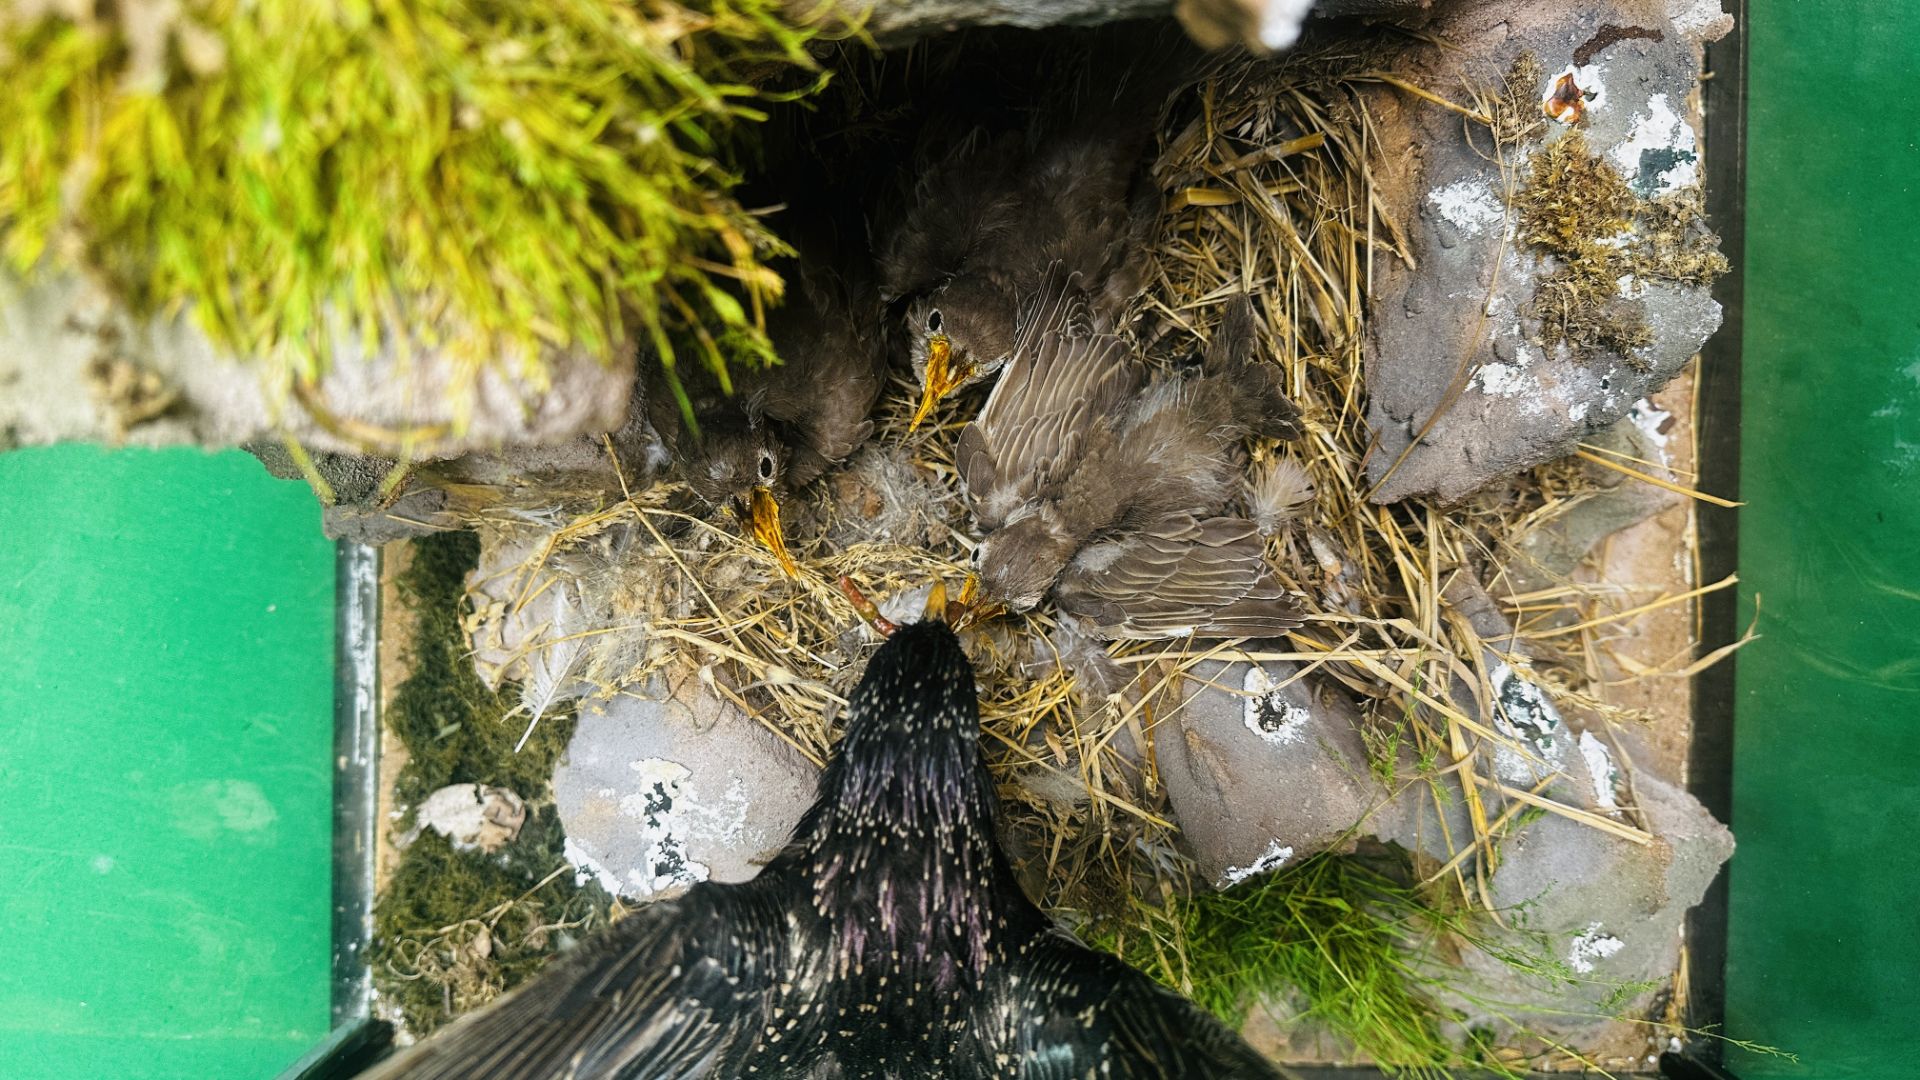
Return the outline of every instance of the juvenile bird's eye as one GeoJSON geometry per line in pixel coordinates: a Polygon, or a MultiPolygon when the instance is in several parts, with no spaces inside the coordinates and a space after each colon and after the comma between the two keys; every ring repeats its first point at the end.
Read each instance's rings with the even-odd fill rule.
{"type": "Polygon", "coordinates": [[[927,330],[931,333],[938,333],[942,332],[943,320],[940,310],[935,309],[930,312],[927,319],[927,330]]]}
{"type": "Polygon", "coordinates": [[[758,469],[760,480],[765,481],[771,481],[774,476],[775,463],[772,454],[763,451],[760,456],[758,469]]]}

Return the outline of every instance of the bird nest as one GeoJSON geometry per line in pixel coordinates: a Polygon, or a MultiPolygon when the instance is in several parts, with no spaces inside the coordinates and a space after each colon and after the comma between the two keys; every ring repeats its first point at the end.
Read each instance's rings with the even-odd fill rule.
{"type": "MultiPolygon", "coordinates": [[[[1222,70],[1189,92],[1169,114],[1154,167],[1167,207],[1149,286],[1128,327],[1147,356],[1169,363],[1209,337],[1228,298],[1250,292],[1261,316],[1264,354],[1283,368],[1306,433],[1296,443],[1252,447],[1254,513],[1282,518],[1268,556],[1307,614],[1282,647],[1253,652],[1234,642],[1123,643],[1107,651],[1131,681],[1110,695],[1078,685],[1067,641],[1045,609],[983,623],[968,644],[978,667],[985,748],[1002,793],[1008,845],[1042,905],[1091,929],[1151,925],[1170,900],[1201,890],[1178,847],[1147,737],[1196,663],[1219,658],[1293,661],[1360,701],[1374,772],[1395,789],[1453,772],[1467,801],[1472,834],[1452,837],[1453,858],[1414,869],[1421,884],[1482,904],[1498,839],[1527,814],[1556,813],[1634,841],[1650,839],[1630,809],[1616,820],[1501,781],[1488,764],[1495,748],[1534,753],[1493,726],[1492,663],[1526,665],[1562,704],[1610,721],[1640,719],[1601,694],[1606,633],[1621,620],[1690,599],[1697,591],[1622,608],[1621,590],[1570,578],[1516,595],[1503,579],[1505,560],[1525,538],[1594,493],[1609,470],[1649,479],[1658,466],[1594,449],[1532,470],[1478,500],[1452,509],[1417,499],[1387,507],[1369,503],[1364,342],[1373,269],[1384,260],[1414,258],[1370,168],[1375,94],[1409,94],[1481,119],[1498,118],[1498,87],[1463,106],[1381,70],[1379,53],[1326,51],[1222,70]],[[1495,594],[1518,634],[1487,641],[1461,613],[1461,592],[1495,594]],[[1553,647],[1518,652],[1519,638],[1553,647]]],[[[669,669],[687,669],[813,762],[827,759],[849,691],[875,638],[838,585],[844,575],[872,598],[910,597],[937,579],[955,588],[968,576],[974,541],[951,459],[960,419],[908,434],[916,389],[901,381],[888,390],[871,444],[847,471],[816,484],[804,520],[788,532],[799,573],[792,577],[736,523],[702,520],[665,484],[573,517],[490,511],[474,523],[497,544],[524,542],[527,556],[485,583],[510,614],[554,588],[574,589],[584,622],[540,627],[512,651],[530,671],[528,716],[537,719],[564,682],[583,679],[608,695],[669,669]]],[[[1149,926],[1158,948],[1181,950],[1173,921],[1149,926]]],[[[1691,675],[1680,665],[1640,677],[1691,675]]]]}

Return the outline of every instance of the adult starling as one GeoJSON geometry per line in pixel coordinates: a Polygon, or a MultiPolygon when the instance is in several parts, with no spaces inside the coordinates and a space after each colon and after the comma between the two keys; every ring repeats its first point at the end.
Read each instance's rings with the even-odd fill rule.
{"type": "Polygon", "coordinates": [[[1030,609],[1050,592],[1059,611],[1077,619],[1088,634],[1103,639],[1268,636],[1299,625],[1298,615],[1264,558],[1264,542],[1255,523],[1229,513],[1245,488],[1245,437],[1286,438],[1297,434],[1298,412],[1284,396],[1276,367],[1251,357],[1255,329],[1252,307],[1243,297],[1231,303],[1196,375],[1167,375],[1144,385],[1144,368],[1125,341],[1108,333],[1055,333],[1010,367],[957,443],[956,462],[984,536],[976,552],[984,592],[1018,610],[1030,609]]]}
{"type": "Polygon", "coordinates": [[[731,391],[708,371],[692,372],[683,379],[698,432],[689,430],[664,373],[654,364],[647,396],[650,418],[670,453],[673,470],[711,510],[730,506],[747,521],[753,536],[771,549],[788,573],[798,572],[786,547],[780,517],[781,502],[851,455],[869,437],[873,426],[869,417],[883,389],[887,354],[884,344],[883,309],[873,285],[865,239],[827,217],[790,210],[774,223],[794,241],[798,255],[780,267],[787,280],[788,297],[767,316],[767,331],[780,365],[733,369],[731,391]]]}
{"type": "Polygon", "coordinates": [[[911,195],[878,245],[879,280],[888,299],[904,303],[906,336],[921,395],[912,423],[916,428],[945,396],[996,374],[1023,348],[1034,345],[1072,313],[1082,314],[1098,329],[1109,328],[1144,285],[1142,253],[1158,217],[1158,195],[1147,174],[1147,157],[1165,101],[1196,67],[1196,55],[1160,50],[1148,60],[1130,64],[1120,41],[1094,46],[1073,76],[1056,84],[1026,125],[1011,130],[930,131],[911,195]]]}
{"type": "Polygon", "coordinates": [[[973,672],[952,630],[931,619],[900,628],[877,650],[851,700],[845,736],[820,780],[819,796],[785,851],[749,884],[698,884],[680,898],[650,904],[567,955],[530,985],[424,1042],[372,1074],[379,1080],[631,1080],[673,1077],[892,1078],[1277,1077],[1277,1073],[1221,1023],[1111,956],[1087,948],[1056,926],[1024,896],[996,839],[996,791],[981,752],[973,672]]]}

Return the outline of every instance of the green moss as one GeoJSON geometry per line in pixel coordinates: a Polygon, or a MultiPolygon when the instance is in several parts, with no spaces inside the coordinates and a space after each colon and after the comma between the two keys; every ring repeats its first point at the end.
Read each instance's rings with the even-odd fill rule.
{"type": "Polygon", "coordinates": [[[542,4],[457,0],[317,4],[301,0],[185,0],[176,7],[135,6],[160,18],[67,18],[65,3],[0,9],[0,108],[8,128],[0,147],[0,254],[23,273],[51,261],[98,270],[136,307],[157,310],[184,303],[216,342],[303,379],[316,378],[339,334],[408,333],[459,360],[471,373],[514,354],[537,376],[541,346],[608,354],[630,332],[651,340],[671,364],[676,343],[719,368],[725,347],[765,359],[757,314],[780,283],[760,262],[778,246],[733,199],[735,145],[766,104],[809,88],[772,85],[815,67],[804,46],[818,31],[790,23],[779,0],[561,0],[542,4]]]}
{"type": "Polygon", "coordinates": [[[1729,268],[1704,223],[1697,195],[1681,192],[1650,201],[1637,195],[1615,169],[1593,153],[1583,133],[1568,133],[1533,154],[1524,185],[1516,195],[1520,241],[1532,250],[1553,259],[1553,267],[1540,278],[1528,312],[1541,322],[1541,344],[1550,349],[1564,343],[1581,355],[1605,350],[1639,366],[1637,351],[1655,340],[1641,301],[1620,295],[1621,278],[1695,285],[1709,284],[1729,268]]]}
{"type": "Polygon", "coordinates": [[[546,789],[558,758],[571,739],[576,720],[570,706],[548,712],[517,754],[514,748],[524,730],[524,720],[512,713],[520,695],[512,685],[490,691],[475,673],[461,622],[466,575],[478,565],[479,543],[472,533],[443,533],[413,542],[413,561],[396,583],[417,620],[410,650],[411,674],[397,689],[387,713],[387,724],[411,756],[395,784],[395,798],[412,805],[444,785],[470,782],[504,786],[532,801],[546,789]]]}
{"type": "Polygon", "coordinates": [[[1427,993],[1428,980],[1416,962],[1451,920],[1362,857],[1323,854],[1236,888],[1181,899],[1152,914],[1144,930],[1107,934],[1102,943],[1141,969],[1183,992],[1232,1026],[1240,1026],[1255,1003],[1292,990],[1307,1004],[1299,1019],[1317,1021],[1383,1066],[1416,1069],[1439,1068],[1462,1062],[1461,1051],[1442,1034],[1443,1011],[1427,993]]]}
{"type": "Polygon", "coordinates": [[[495,855],[456,851],[447,839],[429,829],[412,843],[376,905],[372,964],[379,993],[399,1008],[410,1029],[419,1036],[535,975],[570,937],[578,938],[605,923],[609,898],[596,887],[578,888],[562,853],[563,836],[557,816],[550,805],[530,814],[517,839],[495,855]]]}
{"type": "Polygon", "coordinates": [[[529,815],[517,838],[495,854],[456,851],[445,837],[426,829],[406,848],[391,880],[376,900],[373,962],[377,986],[419,1035],[535,974],[562,944],[563,935],[578,935],[604,923],[610,898],[596,886],[578,887],[563,853],[564,837],[557,814],[545,800],[556,761],[572,736],[573,714],[548,714],[519,753],[513,751],[522,729],[507,717],[518,694],[512,686],[490,692],[474,673],[461,624],[466,574],[478,564],[479,542],[471,533],[445,533],[413,542],[413,561],[396,583],[415,620],[410,676],[397,690],[385,720],[411,756],[395,783],[395,799],[410,806],[446,784],[473,782],[507,787],[529,801],[529,815]]]}

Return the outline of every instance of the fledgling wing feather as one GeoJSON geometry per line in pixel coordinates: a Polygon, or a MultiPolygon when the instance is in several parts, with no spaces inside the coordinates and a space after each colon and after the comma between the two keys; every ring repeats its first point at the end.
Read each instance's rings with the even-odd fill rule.
{"type": "Polygon", "coordinates": [[[976,419],[963,431],[956,448],[956,463],[981,526],[989,531],[1004,525],[1013,508],[1042,495],[1077,465],[1091,433],[1109,419],[1139,384],[1141,372],[1129,346],[1118,337],[1071,328],[1043,336],[1036,347],[1018,354],[1002,375],[976,419]]]}
{"type": "Polygon", "coordinates": [[[1285,440],[1296,437],[1301,432],[1299,408],[1285,395],[1282,368],[1257,356],[1257,327],[1252,300],[1244,294],[1228,302],[1224,316],[1204,354],[1203,366],[1208,378],[1225,379],[1234,388],[1229,398],[1235,425],[1253,436],[1285,440]]]}
{"type": "Polygon", "coordinates": [[[1053,595],[1059,610],[1086,620],[1093,635],[1109,639],[1157,639],[1180,636],[1225,637],[1273,636],[1300,625],[1299,613],[1264,560],[1264,542],[1253,522],[1221,516],[1204,520],[1180,514],[1114,538],[1089,544],[1074,557],[1055,585],[1053,595]]]}
{"type": "Polygon", "coordinates": [[[1049,930],[1033,943],[1014,972],[1020,984],[1003,992],[1023,1002],[1022,1020],[1011,1050],[1021,1080],[1077,1080],[1090,1076],[1132,1080],[1278,1080],[1279,1074],[1228,1028],[1196,1006],[1109,955],[1090,950],[1059,930],[1049,930]]]}
{"type": "Polygon", "coordinates": [[[472,1013],[373,1070],[361,1080],[625,1080],[705,1077],[733,1043],[758,1031],[765,1000],[789,960],[784,908],[778,900],[792,873],[775,865],[750,884],[736,885],[700,884],[679,898],[648,905],[556,961],[534,981],[492,1005],[472,1013]]]}

